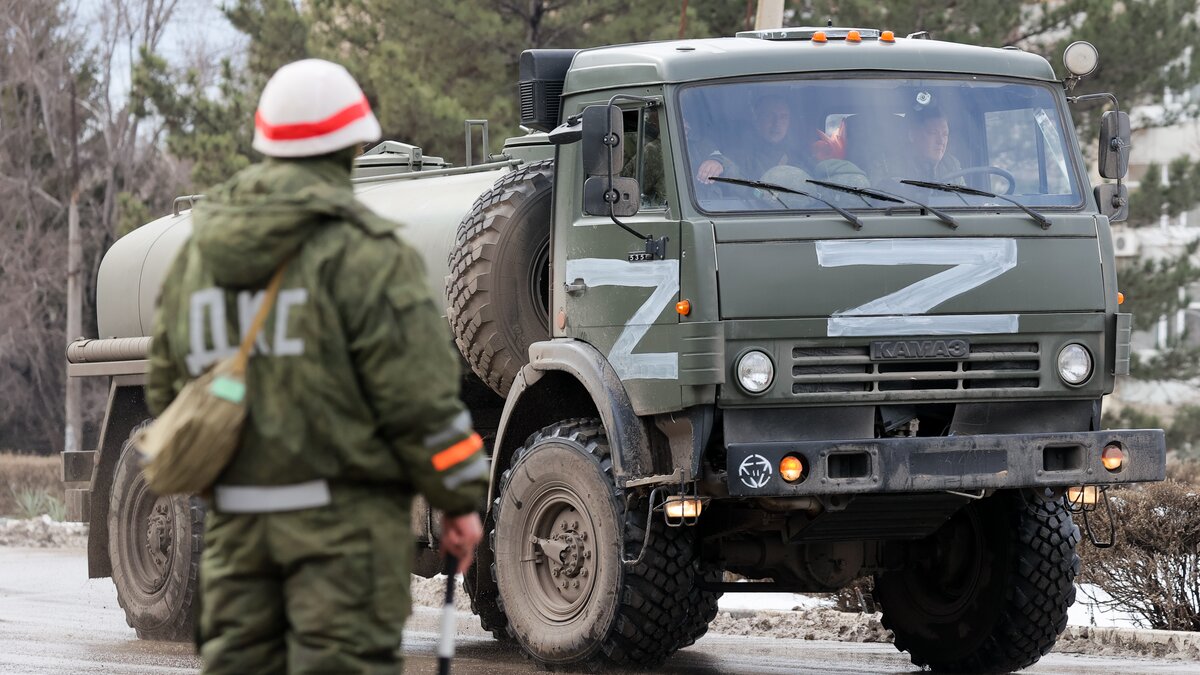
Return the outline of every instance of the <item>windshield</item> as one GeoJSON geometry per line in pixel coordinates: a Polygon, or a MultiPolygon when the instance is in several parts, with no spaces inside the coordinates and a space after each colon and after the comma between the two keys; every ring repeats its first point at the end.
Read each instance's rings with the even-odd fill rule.
{"type": "Polygon", "coordinates": [[[846,78],[825,80],[742,81],[689,87],[679,94],[693,194],[699,207],[706,212],[805,210],[823,210],[831,207],[814,198],[769,188],[774,185],[816,194],[848,209],[881,208],[896,206],[863,194],[840,191],[810,183],[810,179],[885,192],[940,208],[1017,208],[1004,200],[919,187],[901,182],[908,180],[947,183],[1004,195],[1028,207],[1076,207],[1083,202],[1055,94],[1047,86],[969,79],[846,78]]]}

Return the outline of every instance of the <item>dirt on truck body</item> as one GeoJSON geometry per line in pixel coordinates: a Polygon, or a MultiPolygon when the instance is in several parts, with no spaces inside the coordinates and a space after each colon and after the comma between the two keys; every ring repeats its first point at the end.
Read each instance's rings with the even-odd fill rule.
{"type": "MultiPolygon", "coordinates": [[[[1008,671],[1030,665],[1052,648],[1073,600],[1080,538],[1067,488],[1162,480],[1165,450],[1161,430],[1100,430],[1101,401],[1128,367],[1131,316],[1120,312],[1109,224],[1125,215],[1128,118],[1112,110],[1101,123],[1100,175],[1118,181],[1092,187],[1068,111],[1070,89],[1087,68],[1090,45],[1073,46],[1072,74],[1063,81],[1043,58],[1017,50],[974,47],[863,29],[822,28],[747,32],[732,38],[524,52],[521,58],[521,123],[537,133],[511,140],[485,164],[457,168],[426,162],[418,147],[385,144],[364,157],[355,178],[362,201],[402,224],[401,235],[423,251],[465,364],[463,396],[489,442],[492,482],[485,520],[489,536],[465,582],[482,625],[547,666],[656,665],[703,634],[715,614],[726,570],[755,581],[737,590],[830,591],[872,574],[884,624],[915,663],[946,671],[1008,671]]],[[[116,243],[100,267],[97,339],[70,346],[71,375],[113,378],[100,446],[63,459],[75,516],[91,521],[90,574],[113,577],[130,622],[144,637],[175,638],[187,634],[205,505],[198,499],[160,499],[147,492],[126,439],[147,416],[140,391],[154,300],[170,258],[191,233],[186,209],[142,227],[116,243]]],[[[418,569],[432,576],[438,521],[418,507],[418,569]]]]}

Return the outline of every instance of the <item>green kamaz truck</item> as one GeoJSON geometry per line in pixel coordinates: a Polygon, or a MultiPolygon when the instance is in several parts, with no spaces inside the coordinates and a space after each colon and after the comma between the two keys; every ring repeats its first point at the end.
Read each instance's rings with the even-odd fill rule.
{"type": "MultiPolygon", "coordinates": [[[[1069,97],[1074,82],[1095,67],[1096,51],[1084,42],[1067,48],[1065,80],[1042,57],[1013,48],[982,48],[872,30],[827,27],[746,32],[730,38],[524,52],[520,65],[521,135],[478,164],[453,168],[411,146],[387,142],[360,158],[355,180],[362,201],[401,224],[401,235],[423,251],[465,363],[463,395],[489,445],[493,488],[484,509],[488,536],[465,583],[483,626],[548,667],[657,664],[703,635],[725,591],[831,592],[870,575],[885,624],[915,663],[946,671],[1006,671],[1028,666],[1054,646],[1074,598],[1081,533],[1071,515],[1105,502],[1107,486],[1163,479],[1166,450],[1161,430],[1101,430],[1101,402],[1128,368],[1131,316],[1121,312],[1109,223],[1124,216],[1130,123],[1120,111],[1103,114],[1097,172],[1118,182],[1092,186],[1068,109],[1098,96],[1069,97]]],[[[117,241],[99,268],[98,338],[68,347],[71,376],[112,378],[99,446],[63,457],[71,512],[90,523],[89,575],[113,578],[130,623],[143,637],[169,639],[188,634],[203,524],[201,499],[158,498],[147,490],[127,438],[148,417],[141,392],[154,305],[164,271],[191,230],[189,211],[181,208],[117,241]]],[[[436,573],[437,515],[417,506],[418,571],[436,573]]]]}

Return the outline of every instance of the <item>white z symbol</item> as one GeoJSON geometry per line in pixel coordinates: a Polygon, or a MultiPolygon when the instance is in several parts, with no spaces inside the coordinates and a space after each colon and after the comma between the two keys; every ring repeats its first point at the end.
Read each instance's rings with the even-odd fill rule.
{"type": "Polygon", "coordinates": [[[676,379],[678,375],[678,353],[655,353],[633,354],[633,350],[649,330],[654,321],[675,296],[679,289],[679,264],[677,260],[646,261],[634,263],[613,259],[568,259],[564,273],[567,280],[582,279],[587,286],[651,287],[655,289],[647,300],[631,317],[610,351],[608,358],[617,375],[623,380],[640,379],[676,379]]]}
{"type": "Polygon", "coordinates": [[[816,242],[817,260],[822,267],[837,267],[855,265],[955,265],[953,267],[857,307],[837,312],[828,320],[828,336],[925,335],[1013,333],[1018,332],[1018,314],[1006,314],[921,316],[945,301],[974,289],[1017,265],[1017,245],[1015,239],[911,239],[877,240],[841,240],[816,242]]]}

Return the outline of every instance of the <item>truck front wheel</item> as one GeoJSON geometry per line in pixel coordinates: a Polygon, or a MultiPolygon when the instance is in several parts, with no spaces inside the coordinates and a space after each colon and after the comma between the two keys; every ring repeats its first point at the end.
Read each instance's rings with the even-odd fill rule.
{"type": "Polygon", "coordinates": [[[136,451],[131,440],[126,440],[115,468],[108,517],[109,553],[119,605],[124,609],[127,621],[141,639],[176,641],[190,640],[193,636],[193,603],[196,598],[199,562],[203,539],[204,506],[200,498],[160,497],[151,492],[141,472],[136,451]]]}
{"type": "Polygon", "coordinates": [[[1050,650],[1067,623],[1067,611],[1075,598],[1074,580],[1081,565],[1075,549],[1081,535],[1061,501],[1039,492],[1000,493],[964,507],[931,536],[909,546],[905,568],[876,576],[876,597],[883,610],[882,624],[894,633],[896,649],[909,652],[913,663],[939,671],[983,673],[1008,672],[1029,666],[1050,650]]]}
{"type": "Polygon", "coordinates": [[[624,565],[622,557],[636,558],[641,550],[646,523],[645,508],[629,508],[614,481],[608,443],[599,420],[572,420],[548,427],[530,437],[503,476],[494,508],[495,524],[490,537],[495,556],[494,570],[508,631],[530,657],[546,666],[594,667],[611,664],[643,668],[655,666],[689,641],[689,599],[695,576],[692,528],[666,528],[657,516],[646,549],[637,564],[624,565]]]}

